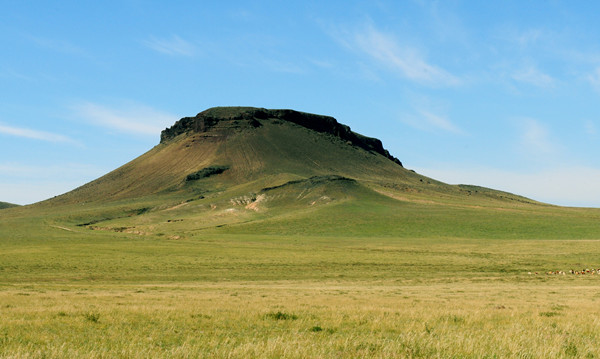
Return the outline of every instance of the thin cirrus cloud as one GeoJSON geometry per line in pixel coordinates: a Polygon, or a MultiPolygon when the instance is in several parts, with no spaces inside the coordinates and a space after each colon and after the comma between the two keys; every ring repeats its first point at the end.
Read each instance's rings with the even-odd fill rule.
{"type": "Polygon", "coordinates": [[[532,85],[537,87],[544,88],[551,88],[555,86],[555,79],[549,75],[541,71],[535,66],[529,66],[514,72],[511,76],[514,80],[532,85]]]}
{"type": "Polygon", "coordinates": [[[82,57],[90,57],[87,51],[80,47],[68,41],[61,39],[48,38],[39,36],[25,35],[27,39],[39,47],[58,52],[65,54],[77,56],[82,57]]]}
{"type": "Polygon", "coordinates": [[[162,38],[150,37],[150,39],[143,41],[144,45],[153,50],[165,54],[175,56],[193,56],[196,52],[196,46],[189,42],[183,39],[176,35],[174,35],[169,38],[162,38]]]}
{"type": "Polygon", "coordinates": [[[600,92],[600,67],[597,67],[593,72],[588,75],[587,75],[586,79],[593,88],[598,92],[600,92]]]}
{"type": "Polygon", "coordinates": [[[16,127],[4,125],[0,124],[0,134],[30,139],[36,140],[40,140],[50,142],[58,142],[75,144],[76,141],[66,136],[49,132],[42,131],[25,128],[16,127]]]}
{"type": "Polygon", "coordinates": [[[4,68],[0,68],[0,78],[5,78],[16,79],[25,81],[30,82],[34,81],[34,78],[30,76],[14,70],[15,69],[8,68],[2,67],[4,68]]]}
{"type": "Polygon", "coordinates": [[[554,38],[554,34],[547,29],[539,28],[528,28],[526,29],[520,28],[514,25],[504,25],[496,29],[493,37],[513,46],[517,46],[521,50],[530,48],[540,43],[542,41],[554,38]]]}
{"type": "Polygon", "coordinates": [[[89,123],[108,128],[121,132],[137,135],[157,135],[165,128],[173,124],[177,118],[176,116],[147,106],[136,104],[131,104],[119,107],[113,108],[89,102],[82,102],[71,107],[75,117],[83,119],[89,123]]]}
{"type": "Polygon", "coordinates": [[[558,145],[551,139],[549,129],[538,120],[530,118],[519,118],[514,120],[518,122],[520,134],[520,142],[521,146],[528,154],[541,155],[550,155],[558,152],[558,145]]]}
{"type": "Polygon", "coordinates": [[[64,180],[69,180],[78,179],[81,177],[91,177],[100,175],[106,170],[87,164],[69,163],[63,164],[65,163],[50,165],[27,165],[15,163],[0,163],[0,175],[3,179],[10,178],[43,180],[43,181],[55,179],[59,177],[64,180]]]}
{"type": "Polygon", "coordinates": [[[360,31],[343,35],[336,34],[335,37],[345,46],[353,50],[365,54],[391,70],[400,76],[409,80],[422,84],[434,86],[456,86],[462,82],[459,78],[440,67],[428,63],[416,49],[407,46],[403,46],[390,34],[380,31],[370,24],[360,31]]]}
{"type": "Polygon", "coordinates": [[[262,63],[266,66],[272,71],[277,72],[295,74],[302,74],[306,72],[304,68],[297,64],[290,62],[279,61],[272,59],[265,59],[262,63]]]}
{"type": "Polygon", "coordinates": [[[429,111],[419,110],[416,114],[412,114],[401,116],[400,121],[414,128],[425,131],[439,132],[440,131],[460,135],[465,135],[464,131],[447,118],[443,116],[435,114],[429,111]]]}
{"type": "Polygon", "coordinates": [[[527,47],[537,42],[543,35],[543,33],[541,29],[528,29],[517,34],[515,37],[516,42],[522,47],[527,47]]]}
{"type": "Polygon", "coordinates": [[[598,133],[597,128],[594,122],[590,120],[589,120],[584,123],[584,128],[585,132],[589,135],[594,136],[598,133]]]}

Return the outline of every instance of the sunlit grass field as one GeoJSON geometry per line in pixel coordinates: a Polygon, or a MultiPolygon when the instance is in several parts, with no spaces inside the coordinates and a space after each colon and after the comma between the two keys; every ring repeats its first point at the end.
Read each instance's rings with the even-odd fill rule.
{"type": "MultiPolygon", "coordinates": [[[[390,234],[378,236],[358,235],[362,225],[348,222],[349,232],[328,233],[272,234],[243,234],[243,228],[226,226],[203,231],[174,227],[179,239],[173,239],[163,233],[145,234],[92,230],[69,222],[64,216],[38,212],[39,217],[18,215],[17,209],[5,212],[0,230],[0,357],[5,358],[142,358],[155,357],[178,358],[212,357],[235,358],[358,358],[600,358],[600,275],[546,275],[546,271],[600,268],[600,241],[594,239],[588,222],[598,215],[595,210],[572,210],[590,217],[554,210],[558,222],[572,220],[574,224],[550,240],[529,235],[515,239],[439,236],[440,228],[421,229],[425,236],[415,237],[390,234]],[[571,230],[573,239],[563,239],[571,230]]],[[[290,231],[298,231],[302,224],[289,221],[290,231]]],[[[522,226],[516,218],[505,223],[522,226]]],[[[281,226],[283,233],[283,219],[271,223],[281,226]]],[[[473,216],[466,223],[478,222],[473,216]]]]}
{"type": "Polygon", "coordinates": [[[597,357],[600,332],[597,309],[600,292],[591,277],[574,281],[541,282],[481,281],[475,283],[463,280],[416,284],[387,281],[351,283],[347,281],[237,281],[216,283],[200,282],[169,284],[87,284],[23,285],[4,288],[0,294],[2,319],[2,357],[234,357],[381,357],[462,357],[470,358],[493,357],[551,358],[556,357],[597,357]]]}

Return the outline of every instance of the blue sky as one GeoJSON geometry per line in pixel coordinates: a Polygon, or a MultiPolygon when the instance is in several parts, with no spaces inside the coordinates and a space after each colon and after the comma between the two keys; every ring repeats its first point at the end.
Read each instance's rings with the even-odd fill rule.
{"type": "Polygon", "coordinates": [[[600,27],[596,26],[600,3],[591,1],[269,1],[119,1],[5,1],[0,4],[0,201],[27,204],[61,194],[98,177],[139,156],[159,142],[160,131],[182,117],[191,116],[212,106],[237,105],[293,109],[333,116],[357,132],[381,139],[387,149],[410,169],[449,183],[469,183],[500,189],[554,204],[600,207],[600,27]]]}

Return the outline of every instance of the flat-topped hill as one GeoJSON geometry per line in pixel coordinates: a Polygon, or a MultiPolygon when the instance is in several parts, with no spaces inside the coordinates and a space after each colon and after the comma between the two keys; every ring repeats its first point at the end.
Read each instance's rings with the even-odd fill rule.
{"type": "Polygon", "coordinates": [[[330,117],[289,110],[275,110],[247,107],[216,107],[204,111],[193,117],[184,117],[162,132],[160,144],[141,156],[110,173],[71,192],[53,199],[51,203],[71,203],[97,201],[110,201],[151,195],[190,191],[192,187],[207,181],[216,182],[227,189],[257,181],[260,188],[276,186],[290,180],[301,179],[317,176],[339,176],[364,180],[377,181],[385,178],[393,182],[403,181],[418,184],[419,176],[403,168],[401,162],[385,150],[380,140],[355,133],[347,126],[330,117]]]}
{"type": "Polygon", "coordinates": [[[477,191],[449,185],[420,175],[404,168],[398,159],[385,150],[380,140],[356,133],[332,117],[290,110],[243,107],[215,107],[203,111],[192,117],[184,117],[162,132],[160,143],[148,152],[100,178],[70,192],[45,202],[51,204],[119,201],[151,196],[179,196],[195,198],[217,189],[239,191],[243,188],[252,193],[259,193],[261,189],[280,186],[289,182],[314,178],[348,178],[390,196],[398,191],[408,194],[433,193],[443,196],[467,196],[485,193],[486,198],[524,202],[533,202],[522,197],[496,191],[477,191]]]}
{"type": "MultiPolygon", "coordinates": [[[[316,233],[329,235],[370,233],[374,235],[433,236],[455,236],[467,231],[472,235],[494,237],[504,235],[505,229],[497,219],[509,217],[520,224],[512,229],[511,236],[518,236],[546,224],[544,214],[548,206],[517,195],[475,186],[449,185],[421,175],[403,167],[398,160],[387,152],[379,140],[358,134],[331,117],[289,110],[273,110],[245,107],[219,107],[206,110],[193,117],[185,117],[163,131],[160,143],[141,156],[105,175],[68,193],[23,209],[19,213],[37,209],[66,214],[59,227],[71,228],[67,225],[95,230],[121,231],[148,235],[160,233],[178,236],[209,230],[226,231],[230,233],[316,233]]],[[[556,227],[561,221],[553,221],[545,233],[559,236],[556,227]]]]}
{"type": "Polygon", "coordinates": [[[281,121],[296,124],[315,131],[332,135],[353,145],[380,154],[401,165],[400,161],[383,148],[381,141],[375,138],[367,137],[351,131],[349,126],[341,124],[333,117],[313,114],[285,109],[269,109],[249,107],[214,107],[201,112],[194,117],[185,117],[178,121],[171,127],[163,131],[161,135],[161,143],[166,142],[184,133],[199,133],[206,132],[212,129],[229,130],[260,127],[266,122],[277,123],[281,121]]]}

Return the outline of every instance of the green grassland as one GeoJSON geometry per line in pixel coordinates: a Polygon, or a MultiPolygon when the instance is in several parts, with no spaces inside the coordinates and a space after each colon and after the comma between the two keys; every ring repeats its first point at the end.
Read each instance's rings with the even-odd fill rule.
{"type": "Polygon", "coordinates": [[[511,194],[473,186],[450,186],[404,169],[384,157],[295,125],[264,122],[260,128],[225,130],[179,136],[101,178],[64,195],[30,206],[5,209],[0,212],[0,358],[197,358],[600,358],[600,274],[570,275],[569,270],[600,268],[600,209],[565,208],[543,204],[511,194]],[[547,271],[566,271],[566,275],[548,275],[547,271]]]}
{"type": "MultiPolygon", "coordinates": [[[[597,344],[600,339],[600,275],[545,275],[549,271],[600,267],[599,210],[517,205],[499,209],[483,199],[476,205],[417,203],[392,199],[361,187],[345,199],[316,205],[305,204],[286,209],[273,209],[271,214],[215,200],[216,208],[198,206],[198,213],[169,206],[137,214],[149,201],[84,209],[76,214],[68,206],[64,212],[41,208],[19,208],[3,211],[0,232],[0,357],[60,358],[65,357],[233,357],[304,358],[308,357],[459,358],[589,358],[600,357],[597,344]],[[115,217],[92,225],[78,226],[93,217],[115,217]],[[205,218],[214,225],[198,230],[195,220],[205,218]]],[[[341,195],[342,189],[335,187],[326,193],[341,195]]]]}

